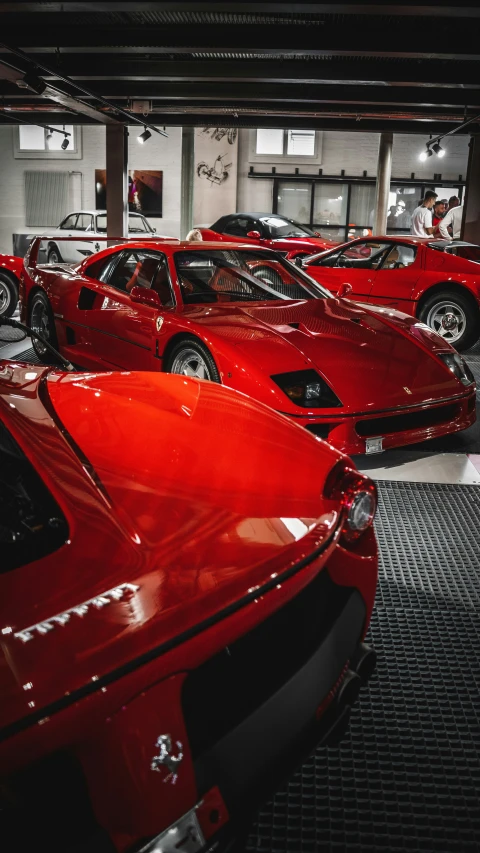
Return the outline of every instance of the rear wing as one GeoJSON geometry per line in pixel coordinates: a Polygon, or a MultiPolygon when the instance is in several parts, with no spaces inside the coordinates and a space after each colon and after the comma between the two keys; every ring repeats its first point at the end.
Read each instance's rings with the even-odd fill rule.
{"type": "MultiPolygon", "coordinates": [[[[102,248],[107,248],[111,246],[133,243],[170,243],[179,244],[180,240],[177,238],[147,237],[119,237],[119,238],[107,236],[80,236],[70,237],[41,235],[33,238],[28,248],[24,258],[24,266],[27,271],[35,271],[38,264],[38,256],[41,244],[51,242],[56,243],[60,242],[103,243],[107,244],[102,248]]],[[[97,252],[93,251],[92,255],[97,252]]]]}

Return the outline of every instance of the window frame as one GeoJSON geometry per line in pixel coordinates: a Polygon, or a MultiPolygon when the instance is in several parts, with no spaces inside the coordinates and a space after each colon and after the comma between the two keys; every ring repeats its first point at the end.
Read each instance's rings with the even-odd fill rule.
{"type": "Polygon", "coordinates": [[[314,128],[309,128],[315,133],[315,146],[313,155],[287,154],[288,138],[288,132],[296,128],[289,128],[283,129],[283,154],[257,154],[257,130],[262,128],[255,128],[250,131],[250,152],[249,161],[255,163],[306,163],[314,163],[320,165],[321,161],[323,142],[323,132],[319,131],[314,128]]]}
{"type": "MultiPolygon", "coordinates": [[[[124,293],[128,298],[130,295],[127,291],[118,287],[111,282],[111,278],[114,274],[118,267],[122,262],[123,257],[137,253],[138,255],[142,254],[146,257],[155,257],[160,263],[163,257],[168,275],[168,283],[172,300],[172,305],[161,305],[161,310],[170,310],[175,309],[177,302],[175,292],[173,285],[168,257],[165,253],[151,249],[140,249],[124,248],[113,255],[111,263],[106,265],[104,273],[107,280],[101,279],[94,279],[120,293],[124,293]]],[[[153,290],[152,285],[148,288],[153,290]]],[[[88,277],[88,266],[86,273],[88,277]]]]}
{"type": "MultiPolygon", "coordinates": [[[[73,125],[73,133],[70,138],[70,144],[68,148],[64,150],[46,150],[24,149],[20,149],[20,135],[19,126],[12,127],[12,147],[14,159],[58,160],[80,160],[83,156],[83,147],[82,130],[81,126],[73,125]]],[[[44,128],[46,134],[46,127],[42,125],[37,125],[44,128]]]]}

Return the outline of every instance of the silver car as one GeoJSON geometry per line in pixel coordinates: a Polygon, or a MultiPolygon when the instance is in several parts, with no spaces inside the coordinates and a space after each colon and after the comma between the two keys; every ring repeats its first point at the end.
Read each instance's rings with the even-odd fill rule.
{"type": "MultiPolygon", "coordinates": [[[[69,213],[56,229],[48,230],[48,237],[77,237],[77,240],[56,242],[51,238],[43,244],[48,263],[78,263],[87,256],[107,247],[105,239],[96,241],[95,238],[105,238],[107,231],[107,218],[105,210],[83,210],[69,213]]],[[[142,214],[136,213],[129,213],[128,228],[128,235],[132,237],[153,237],[156,231],[142,214]]]]}

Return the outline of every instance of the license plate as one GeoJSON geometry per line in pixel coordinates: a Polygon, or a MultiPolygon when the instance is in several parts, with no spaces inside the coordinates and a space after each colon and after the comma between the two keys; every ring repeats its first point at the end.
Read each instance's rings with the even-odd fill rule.
{"type": "Polygon", "coordinates": [[[206,842],[202,832],[196,815],[194,810],[182,817],[174,824],[140,851],[140,853],[198,853],[205,848],[206,842]]]}
{"type": "Polygon", "coordinates": [[[380,453],[383,452],[383,437],[374,437],[366,439],[366,449],[365,451],[367,455],[370,454],[380,453]]]}

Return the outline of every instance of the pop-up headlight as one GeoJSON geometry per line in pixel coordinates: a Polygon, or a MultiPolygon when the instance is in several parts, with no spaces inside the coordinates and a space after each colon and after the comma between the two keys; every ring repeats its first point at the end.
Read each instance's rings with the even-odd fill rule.
{"type": "Polygon", "coordinates": [[[306,408],[332,408],[341,407],[343,404],[332,390],[322,378],[313,370],[304,370],[275,375],[271,377],[272,379],[290,399],[293,402],[297,405],[306,408]]]}

